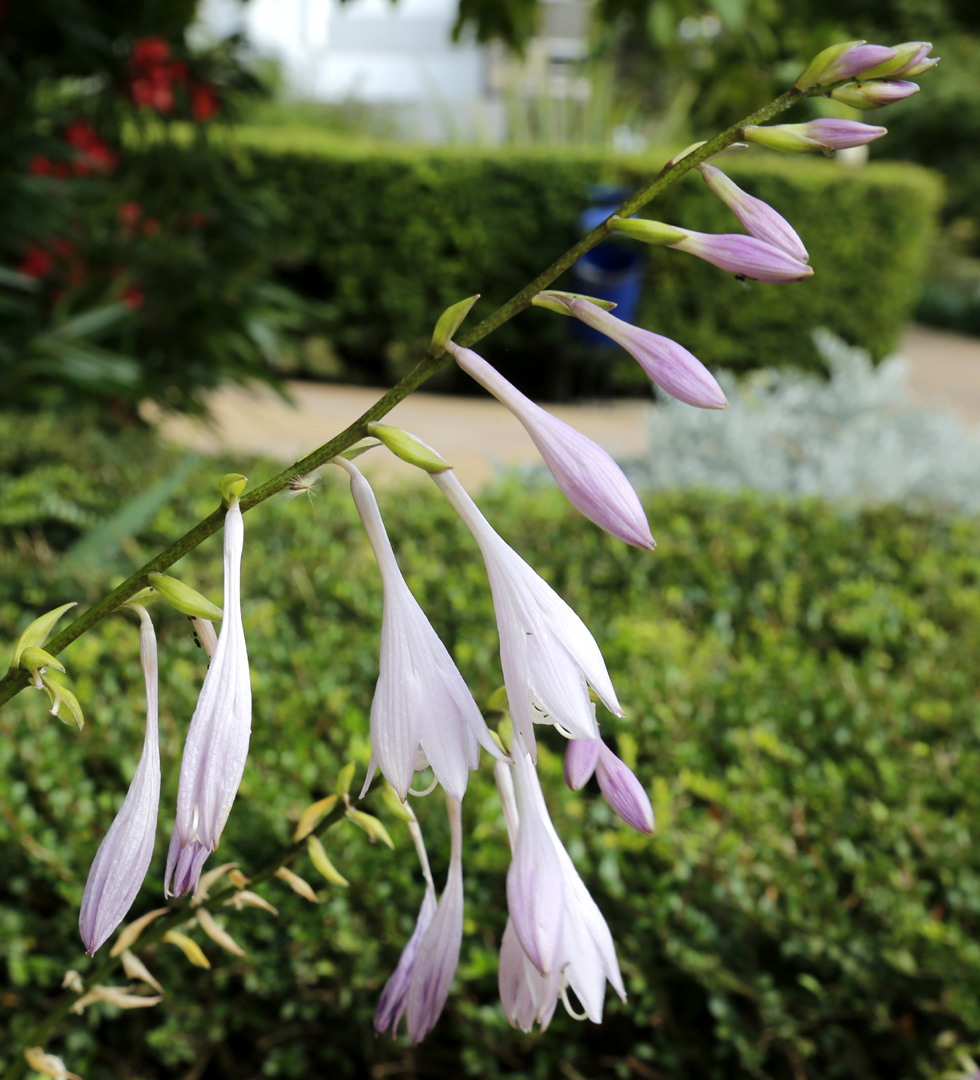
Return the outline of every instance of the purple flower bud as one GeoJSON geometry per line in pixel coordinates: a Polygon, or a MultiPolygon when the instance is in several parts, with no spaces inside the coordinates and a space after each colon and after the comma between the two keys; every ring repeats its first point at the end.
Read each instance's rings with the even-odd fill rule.
{"type": "Polygon", "coordinates": [[[781,249],[754,237],[740,234],[707,234],[689,231],[685,239],[667,246],[694,255],[722,269],[740,276],[767,283],[786,283],[802,280],[813,275],[813,269],[781,249]]]}
{"type": "Polygon", "coordinates": [[[887,129],[855,121],[826,118],[820,118],[806,123],[762,126],[748,126],[742,129],[742,135],[745,140],[782,152],[823,152],[867,144],[887,134],[887,129]]]}
{"type": "Polygon", "coordinates": [[[668,338],[629,324],[586,300],[576,299],[567,303],[571,313],[585,323],[609,337],[626,350],[640,365],[653,382],[668,394],[692,406],[704,408],[723,408],[727,406],[727,400],[714,377],[695,356],[682,346],[668,338]]]}
{"type": "Polygon", "coordinates": [[[862,72],[862,76],[864,80],[898,76],[913,77],[924,72],[939,62],[939,57],[929,58],[932,42],[911,41],[894,46],[895,57],[862,72]]]}
{"type": "Polygon", "coordinates": [[[565,753],[564,764],[564,774],[567,786],[572,790],[578,790],[584,786],[594,773],[603,746],[600,737],[588,740],[582,739],[575,739],[569,740],[565,753]]]}
{"type": "Polygon", "coordinates": [[[855,41],[829,47],[818,54],[810,63],[794,84],[797,89],[803,91],[818,85],[825,85],[856,76],[877,65],[893,60],[897,54],[895,49],[877,45],[870,45],[863,41],[855,41]]]}
{"type": "Polygon", "coordinates": [[[600,789],[613,811],[628,825],[637,831],[650,835],[654,830],[654,816],[650,800],[635,774],[605,744],[601,742],[596,769],[596,775],[600,789]]]}
{"type": "Polygon", "coordinates": [[[459,366],[506,406],[524,426],[559,486],[569,500],[581,513],[607,532],[629,544],[652,550],[655,544],[639,499],[620,468],[608,453],[587,437],[531,401],[474,352],[449,343],[448,351],[452,352],[459,366]]]}
{"type": "Polygon", "coordinates": [[[145,878],[152,856],[155,840],[161,781],[158,728],[158,668],[156,639],[152,623],[145,608],[134,606],[141,619],[140,651],[146,689],[147,717],[142,753],[123,804],[98,848],[87,878],[79,915],[79,930],[88,955],[93,955],[126,916],[145,878]]]}
{"type": "Polygon", "coordinates": [[[808,254],[800,238],[789,222],[765,202],[744,192],[721,170],[709,164],[702,164],[699,168],[707,185],[733,212],[740,223],[750,235],[783,251],[800,263],[808,262],[808,254]]]}
{"type": "Polygon", "coordinates": [[[863,82],[851,82],[837,88],[830,93],[830,97],[851,107],[861,109],[868,109],[886,106],[906,98],[918,92],[920,88],[916,82],[891,79],[882,79],[863,82]]]}

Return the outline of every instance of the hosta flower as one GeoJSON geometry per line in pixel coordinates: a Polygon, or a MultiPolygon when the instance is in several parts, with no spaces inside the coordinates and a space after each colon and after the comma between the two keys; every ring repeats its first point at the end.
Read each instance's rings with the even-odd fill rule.
{"type": "Polygon", "coordinates": [[[911,41],[894,46],[895,57],[861,72],[863,80],[900,76],[911,78],[924,72],[939,63],[939,57],[929,57],[932,46],[930,42],[911,41]]]}
{"type": "Polygon", "coordinates": [[[878,65],[894,60],[898,52],[893,48],[868,43],[862,40],[844,43],[830,47],[817,54],[794,84],[798,90],[805,90],[818,85],[825,85],[854,77],[878,65]]]}
{"type": "Polygon", "coordinates": [[[797,257],[783,248],[756,237],[739,234],[710,234],[670,225],[650,219],[613,217],[610,222],[611,228],[620,233],[647,242],[665,246],[694,255],[722,269],[742,277],[769,283],[787,283],[801,280],[812,275],[813,270],[797,257]]]}
{"type": "Polygon", "coordinates": [[[615,715],[623,714],[597,644],[580,618],[528,564],[494,531],[450,469],[431,476],[475,537],[483,556],[492,592],[500,642],[501,661],[510,712],[524,748],[535,754],[534,723],[552,723],[567,735],[591,740],[596,732],[594,709],[589,696],[589,685],[615,715]]]}
{"type": "Polygon", "coordinates": [[[87,952],[92,956],[126,916],[145,878],[152,856],[155,841],[161,782],[158,727],[158,665],[156,640],[152,622],[144,607],[133,605],[140,618],[140,654],[146,689],[146,725],[142,753],[123,804],[102,841],[91,866],[84,891],[79,918],[79,930],[87,952]]]}
{"type": "Polygon", "coordinates": [[[454,662],[409,589],[398,566],[371,487],[356,467],[341,457],[333,461],[349,473],[352,494],[379,567],[383,588],[380,670],[371,710],[372,763],[365,786],[370,782],[376,765],[404,802],[415,771],[430,765],[443,789],[456,800],[463,798],[470,769],[478,767],[480,745],[495,757],[500,755],[480,712],[454,662]]]}
{"type": "Polygon", "coordinates": [[[887,129],[850,120],[827,118],[821,118],[804,123],[761,126],[747,126],[742,129],[742,137],[747,141],[785,152],[822,152],[864,145],[887,134],[887,129]]]}
{"type": "Polygon", "coordinates": [[[587,437],[531,401],[476,353],[450,342],[447,346],[461,368],[504,404],[524,426],[565,496],[587,518],[612,535],[636,546],[652,549],[655,545],[639,499],[620,468],[608,453],[587,437]]]}
{"type": "Polygon", "coordinates": [[[410,823],[426,881],[426,890],[415,929],[382,993],[374,1018],[375,1030],[382,1033],[391,1028],[393,1036],[404,1013],[410,1038],[417,1044],[433,1029],[443,1009],[458,962],[463,925],[462,842],[461,808],[457,800],[447,799],[451,837],[450,861],[445,888],[437,904],[434,885],[419,831],[414,820],[410,823]]]}
{"type": "Polygon", "coordinates": [[[920,88],[916,82],[893,79],[880,79],[860,82],[850,82],[834,89],[829,95],[834,100],[839,101],[853,108],[862,109],[870,109],[886,106],[904,99],[918,92],[920,88]]]}
{"type": "Polygon", "coordinates": [[[612,809],[625,823],[639,832],[652,834],[654,830],[654,814],[649,798],[633,771],[597,736],[594,740],[570,740],[566,748],[564,770],[566,782],[572,790],[579,790],[595,772],[601,791],[612,809]]]}
{"type": "Polygon", "coordinates": [[[798,262],[807,263],[809,256],[800,238],[789,222],[765,202],[743,191],[721,170],[707,163],[699,166],[701,174],[708,186],[733,212],[740,223],[750,235],[785,252],[798,262]]]}
{"type": "Polygon", "coordinates": [[[180,772],[175,829],[165,879],[165,894],[195,888],[205,857],[217,847],[244,772],[251,730],[251,691],[248,659],[241,610],[240,572],[244,537],[243,519],[237,497],[231,497],[225,518],[224,531],[224,595],[222,624],[186,738],[180,772]]]}
{"type": "Polygon", "coordinates": [[[666,393],[687,404],[702,408],[723,408],[727,406],[727,400],[713,375],[693,354],[673,340],[627,323],[587,300],[579,298],[565,301],[572,315],[609,337],[627,351],[640,365],[651,380],[666,393]]]}
{"type": "Polygon", "coordinates": [[[507,879],[508,924],[501,949],[499,985],[504,1010],[511,1023],[528,1031],[535,1021],[546,1027],[560,997],[573,1016],[566,989],[571,987],[589,1020],[601,1022],[607,980],[624,1001],[625,993],[610,931],[554,830],[531,758],[514,747],[514,767],[498,763],[494,768],[502,803],[511,805],[504,813],[509,823],[513,858],[507,879]]]}

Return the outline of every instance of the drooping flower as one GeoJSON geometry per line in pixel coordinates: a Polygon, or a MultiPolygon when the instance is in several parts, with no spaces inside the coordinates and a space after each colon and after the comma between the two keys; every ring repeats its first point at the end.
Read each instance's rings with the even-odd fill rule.
{"type": "Polygon", "coordinates": [[[133,605],[140,618],[140,654],[146,689],[146,725],[142,753],[123,804],[102,841],[90,868],[80,909],[79,928],[87,953],[93,955],[126,916],[146,876],[154,849],[161,783],[158,725],[158,665],[156,639],[152,622],[145,608],[133,605]]]}
{"type": "Polygon", "coordinates": [[[587,518],[612,535],[632,545],[652,550],[655,545],[639,499],[620,468],[608,453],[587,437],[531,401],[476,353],[449,342],[447,346],[461,368],[509,409],[525,428],[565,496],[587,518]]]}
{"type": "Polygon", "coordinates": [[[499,634],[501,662],[510,711],[524,749],[535,756],[534,723],[552,723],[568,736],[589,740],[596,735],[596,721],[589,693],[590,685],[611,712],[623,715],[599,648],[583,622],[556,592],[496,533],[451,470],[430,474],[472,533],[483,555],[491,588],[499,634]]]}
{"type": "Polygon", "coordinates": [[[746,141],[784,152],[824,152],[864,145],[887,134],[887,128],[870,125],[857,121],[829,118],[820,118],[805,123],[761,126],[750,125],[743,128],[741,134],[746,141]]]}
{"type": "Polygon", "coordinates": [[[455,664],[408,587],[399,568],[372,489],[357,468],[341,457],[333,460],[349,474],[352,494],[379,567],[383,588],[380,670],[371,710],[372,762],[365,785],[366,790],[377,766],[404,802],[415,771],[430,765],[440,784],[452,798],[460,800],[465,792],[469,770],[478,767],[480,745],[495,757],[501,756],[477,706],[455,664]]]}
{"type": "Polygon", "coordinates": [[[649,798],[633,771],[598,736],[592,740],[570,740],[566,748],[564,770],[566,782],[572,790],[578,790],[595,774],[604,797],[616,814],[633,829],[649,835],[654,832],[654,814],[649,798]]]}
{"type": "Polygon", "coordinates": [[[251,730],[251,691],[248,659],[241,609],[241,562],[244,538],[243,520],[237,496],[230,497],[224,525],[224,592],[222,624],[186,738],[181,764],[175,829],[165,879],[165,893],[170,896],[171,882],[183,892],[195,887],[204,859],[216,848],[228,818],[244,772],[251,730]]]}
{"type": "Polygon", "coordinates": [[[415,929],[382,993],[374,1018],[375,1031],[382,1033],[390,1028],[395,1036],[402,1015],[406,1013],[406,1024],[410,1038],[417,1044],[431,1031],[442,1012],[458,962],[463,925],[462,840],[461,808],[459,802],[447,796],[447,809],[450,823],[451,849],[446,885],[437,904],[434,884],[418,826],[413,817],[409,824],[417,849],[426,883],[426,890],[415,929]]]}
{"type": "Polygon", "coordinates": [[[627,351],[640,365],[651,380],[668,394],[687,404],[702,408],[723,408],[727,406],[727,400],[713,375],[693,354],[673,340],[627,323],[587,300],[579,298],[565,301],[572,315],[609,337],[627,351]]]}
{"type": "Polygon", "coordinates": [[[610,931],[554,830],[531,758],[514,747],[514,766],[495,763],[495,775],[502,803],[511,805],[505,812],[514,857],[507,878],[508,922],[502,945],[499,970],[499,986],[504,1010],[511,1024],[529,1031],[535,1021],[546,1028],[559,998],[574,1017],[567,995],[568,986],[574,991],[588,1019],[601,1022],[607,980],[623,1001],[626,997],[610,931]]]}
{"type": "Polygon", "coordinates": [[[723,171],[712,165],[705,163],[699,166],[702,177],[710,188],[733,212],[740,223],[750,235],[782,250],[799,262],[808,263],[809,255],[800,238],[789,222],[765,202],[743,191],[723,171]]]}

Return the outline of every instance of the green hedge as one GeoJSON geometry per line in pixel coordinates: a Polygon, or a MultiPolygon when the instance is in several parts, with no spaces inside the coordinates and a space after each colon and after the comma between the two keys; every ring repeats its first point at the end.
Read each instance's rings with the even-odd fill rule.
{"type": "MultiPolygon", "coordinates": [[[[223,917],[249,955],[240,961],[204,941],[213,970],[191,969],[176,948],[158,945],[144,957],[167,991],[162,1007],[125,1014],[101,1005],[68,1022],[51,1047],[87,1080],[174,1077],[205,1061],[207,1078],[344,1076],[668,1077],[672,1080],[934,1078],[980,1040],[980,855],[974,838],[980,807],[976,658],[980,650],[980,525],[886,508],[846,515],[825,504],[703,494],[658,495],[646,501],[659,549],[645,555],[608,539],[551,494],[507,489],[481,500],[489,517],[581,613],[600,641],[628,718],[604,724],[649,787],[659,826],[651,841],[620,828],[594,790],[571,795],[560,782],[560,738],[542,737],[541,769],[556,825],[612,927],[631,998],[610,1002],[603,1027],[573,1023],[560,1009],[548,1033],[526,1037],[507,1028],[497,1003],[495,954],[503,927],[507,845],[486,763],[464,801],[467,916],[460,974],[440,1026],[420,1049],[372,1035],[370,1019],[379,992],[413,926],[422,887],[405,829],[374,802],[395,836],[397,851],[371,846],[354,827],[338,827],[324,839],[350,890],[319,889],[324,902],[315,907],[280,885],[262,887],[280,911],[278,920],[256,910],[223,917]]],[[[343,761],[367,762],[368,714],[377,667],[381,599],[376,570],[338,470],[314,501],[274,502],[247,516],[243,582],[256,711],[249,764],[220,855],[254,868],[287,839],[299,809],[330,790],[343,761]]],[[[41,696],[27,691],[0,712],[0,977],[7,1057],[25,1031],[25,1015],[54,999],[66,967],[84,967],[75,922],[89,860],[127,785],[141,742],[143,706],[135,619],[115,616],[64,655],[90,722],[80,735],[47,716],[41,696]]],[[[121,550],[104,569],[121,574],[215,505],[214,482],[228,467],[266,477],[262,463],[208,461],[156,510],[139,502],[177,462],[133,433],[95,443],[74,428],[60,432],[77,473],[75,524],[44,514],[4,516],[13,473],[28,487],[23,461],[7,459],[0,477],[0,638],[9,642],[33,609],[92,596],[102,580],[80,560],[78,541],[87,535],[121,550]]],[[[407,578],[481,701],[500,681],[487,581],[468,536],[433,491],[380,492],[380,503],[407,578]]],[[[183,619],[159,610],[164,796],[155,864],[133,913],[157,907],[182,741],[203,671],[183,619]]],[[[212,597],[220,597],[220,541],[212,538],[177,571],[212,597]]],[[[447,836],[437,797],[419,808],[438,879],[446,872],[447,836]]],[[[52,433],[0,418],[0,443],[48,446],[47,488],[54,484],[52,433]]]]}
{"type": "MultiPolygon", "coordinates": [[[[474,319],[508,298],[578,237],[578,216],[587,202],[589,186],[601,181],[637,187],[657,170],[668,153],[647,160],[567,152],[440,151],[343,144],[299,130],[242,129],[235,146],[248,182],[273,193],[288,208],[288,223],[276,240],[276,254],[290,281],[330,306],[321,332],[346,366],[364,377],[391,378],[416,360],[428,339],[436,312],[463,296],[481,292],[474,319]]],[[[639,323],[682,341],[712,367],[818,366],[810,334],[823,325],[880,359],[892,349],[919,296],[940,197],[939,179],[918,167],[889,164],[851,170],[823,160],[788,160],[756,151],[731,160],[731,171],[750,191],[775,205],[798,229],[810,249],[815,278],[792,286],[748,285],[689,256],[651,249],[639,323]]],[[[519,317],[486,345],[495,360],[528,378],[543,371],[548,384],[568,357],[568,323],[537,309],[519,317]]],[[[650,210],[658,217],[705,231],[734,231],[738,224],[697,177],[689,177],[650,210]]],[[[617,356],[616,381],[626,385],[646,384],[635,366],[617,356]]]]}

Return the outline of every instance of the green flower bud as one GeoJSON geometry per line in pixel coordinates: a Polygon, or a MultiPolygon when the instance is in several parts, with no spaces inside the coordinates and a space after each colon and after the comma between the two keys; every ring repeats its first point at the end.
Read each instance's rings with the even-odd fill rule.
{"type": "Polygon", "coordinates": [[[349,886],[349,882],[341,875],[330,860],[322,843],[318,837],[310,835],[307,839],[307,850],[313,864],[320,874],[331,884],[343,887],[349,886]]]}
{"type": "Polygon", "coordinates": [[[39,647],[32,646],[23,650],[20,659],[20,665],[29,671],[37,678],[40,669],[53,668],[63,673],[67,670],[56,658],[39,647]]]}
{"type": "Polygon", "coordinates": [[[476,294],[468,298],[458,302],[444,311],[437,321],[432,337],[429,353],[437,358],[445,351],[446,345],[450,341],[480,295],[476,294]]]}
{"type": "Polygon", "coordinates": [[[345,796],[349,794],[350,788],[356,769],[356,763],[350,762],[342,768],[338,776],[336,791],[339,796],[345,796]]]}
{"type": "Polygon", "coordinates": [[[80,731],[84,725],[84,716],[79,702],[75,695],[58,679],[46,671],[40,676],[44,689],[48,694],[51,701],[50,713],[56,716],[67,724],[74,724],[80,731]],[[68,718],[61,715],[62,705],[66,708],[69,714],[68,718]]]}
{"type": "Polygon", "coordinates": [[[247,483],[247,477],[240,474],[230,473],[224,475],[219,483],[219,487],[221,494],[223,504],[227,506],[234,500],[239,498],[247,483]]]}
{"type": "Polygon", "coordinates": [[[615,231],[647,243],[661,245],[668,245],[680,242],[687,238],[688,233],[681,229],[652,219],[623,218],[613,217],[610,221],[611,228],[615,231]]]}
{"type": "Polygon", "coordinates": [[[431,473],[442,472],[451,467],[434,449],[416,436],[401,429],[376,422],[368,423],[368,432],[377,438],[395,455],[408,463],[431,473]]]}
{"type": "Polygon", "coordinates": [[[158,572],[151,572],[147,576],[151,584],[164,600],[178,611],[193,618],[199,618],[213,621],[222,619],[222,610],[198,592],[178,579],[158,572]]]}
{"type": "Polygon", "coordinates": [[[359,827],[365,831],[372,840],[380,841],[394,851],[394,844],[387,830],[381,821],[372,815],[349,807],[345,815],[359,827]]]}
{"type": "Polygon", "coordinates": [[[54,626],[63,614],[72,607],[76,606],[77,602],[69,602],[40,616],[29,625],[22,633],[17,641],[11,666],[16,667],[20,666],[21,657],[24,650],[31,647],[38,647],[44,644],[54,626]]]}
{"type": "Polygon", "coordinates": [[[386,806],[393,815],[401,820],[408,822],[414,821],[415,817],[414,813],[409,806],[401,802],[396,791],[389,783],[385,782],[382,792],[383,800],[386,806]]]}
{"type": "Polygon", "coordinates": [[[564,300],[570,300],[581,299],[586,300],[608,311],[612,310],[617,306],[615,302],[575,293],[556,290],[548,290],[537,294],[531,300],[532,306],[539,306],[566,316],[571,317],[571,312],[564,300]]]}

